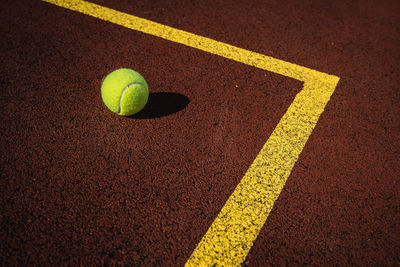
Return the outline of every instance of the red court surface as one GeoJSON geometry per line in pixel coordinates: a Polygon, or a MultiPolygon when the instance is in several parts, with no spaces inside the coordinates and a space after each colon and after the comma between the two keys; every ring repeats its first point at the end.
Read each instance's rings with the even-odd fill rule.
{"type": "MultiPolygon", "coordinates": [[[[250,66],[37,0],[5,1],[0,2],[0,99],[1,131],[0,154],[0,238],[1,266],[37,265],[176,266],[184,265],[302,87],[300,81],[250,66]],[[135,69],[146,78],[151,92],[148,104],[142,112],[131,117],[120,117],[107,110],[100,97],[100,86],[105,75],[121,66],[135,69]]],[[[179,29],[339,77],[340,81],[305,146],[267,220],[243,264],[247,266],[287,265],[400,266],[400,1],[207,1],[96,1],[91,2],[179,29]]]]}

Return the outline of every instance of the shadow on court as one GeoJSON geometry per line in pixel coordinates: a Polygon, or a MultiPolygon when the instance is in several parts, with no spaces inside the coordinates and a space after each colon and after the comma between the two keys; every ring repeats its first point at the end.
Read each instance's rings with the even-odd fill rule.
{"type": "Polygon", "coordinates": [[[190,103],[189,98],[184,95],[178,93],[162,92],[156,92],[151,94],[150,92],[148,101],[144,109],[138,113],[134,115],[129,117],[135,119],[144,119],[157,118],[173,114],[182,110],[190,103]]]}

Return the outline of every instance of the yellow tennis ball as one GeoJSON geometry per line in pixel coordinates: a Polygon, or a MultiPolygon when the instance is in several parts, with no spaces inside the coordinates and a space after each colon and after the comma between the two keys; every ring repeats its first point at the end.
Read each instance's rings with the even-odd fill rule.
{"type": "Polygon", "coordinates": [[[148,101],[149,91],[147,83],[141,74],[133,70],[125,68],[121,68],[109,73],[104,79],[101,86],[101,94],[104,104],[113,112],[123,116],[130,116],[142,110],[148,101]]]}

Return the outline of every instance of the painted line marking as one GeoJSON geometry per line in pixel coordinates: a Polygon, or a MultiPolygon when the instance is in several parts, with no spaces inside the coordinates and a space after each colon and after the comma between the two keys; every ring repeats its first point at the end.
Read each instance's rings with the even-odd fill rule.
{"type": "Polygon", "coordinates": [[[252,66],[299,80],[304,82],[303,88],[296,96],[256,158],[206,233],[193,252],[186,264],[188,266],[239,265],[244,261],[258,234],[264,224],[275,202],[282,190],[296,162],[315,126],[337,85],[339,77],[321,72],[250,51],[194,34],[88,2],[80,0],[42,0],[50,3],[138,31],[201,50],[252,66]]]}

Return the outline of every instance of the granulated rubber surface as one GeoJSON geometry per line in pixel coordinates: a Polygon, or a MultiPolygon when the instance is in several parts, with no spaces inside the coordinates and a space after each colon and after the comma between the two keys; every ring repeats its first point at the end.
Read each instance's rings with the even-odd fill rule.
{"type": "MultiPolygon", "coordinates": [[[[21,0],[0,2],[0,88],[1,114],[0,171],[1,177],[0,248],[2,265],[80,265],[183,266],[303,85],[299,81],[129,29],[40,1],[21,0]],[[120,67],[134,68],[146,78],[151,92],[148,104],[143,111],[133,117],[122,117],[109,112],[101,100],[100,85],[106,74],[120,67]]],[[[306,1],[203,1],[192,3],[181,1],[97,1],[92,2],[149,20],[340,77],[340,81],[289,177],[265,224],[243,264],[251,266],[280,265],[328,265],[395,266],[400,264],[400,185],[400,72],[398,66],[400,59],[400,4],[396,1],[306,1]]]]}

